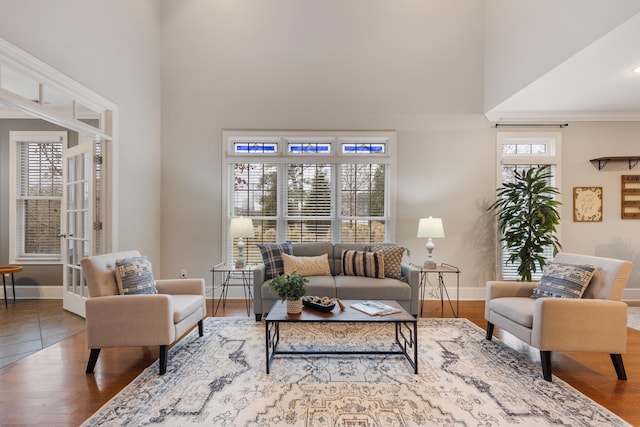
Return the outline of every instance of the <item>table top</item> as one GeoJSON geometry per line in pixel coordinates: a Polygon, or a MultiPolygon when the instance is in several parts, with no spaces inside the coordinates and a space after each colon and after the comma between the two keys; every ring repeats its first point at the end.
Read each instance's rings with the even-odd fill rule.
{"type": "Polygon", "coordinates": [[[338,303],[331,312],[323,312],[306,307],[302,307],[302,313],[298,314],[288,314],[286,310],[286,301],[278,300],[273,306],[264,321],[279,322],[382,322],[417,322],[416,318],[408,313],[397,301],[391,300],[381,300],[380,302],[401,310],[401,312],[382,316],[378,315],[372,316],[355,309],[350,306],[363,300],[341,300],[345,307],[345,311],[341,311],[338,303]]]}
{"type": "Polygon", "coordinates": [[[460,273],[459,268],[449,264],[443,263],[433,268],[426,267],[421,265],[413,264],[412,262],[411,266],[418,269],[422,272],[445,273],[460,273]]]}
{"type": "Polygon", "coordinates": [[[0,274],[5,274],[21,272],[23,269],[23,267],[21,266],[0,266],[0,274]]]}
{"type": "Polygon", "coordinates": [[[242,268],[236,268],[234,264],[224,263],[225,262],[217,264],[209,271],[216,272],[237,272],[242,273],[252,271],[253,267],[252,265],[248,265],[242,268]]]}

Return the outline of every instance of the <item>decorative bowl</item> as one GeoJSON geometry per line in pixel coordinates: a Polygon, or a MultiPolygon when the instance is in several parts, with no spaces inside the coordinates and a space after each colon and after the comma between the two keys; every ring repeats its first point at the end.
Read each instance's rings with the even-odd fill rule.
{"type": "Polygon", "coordinates": [[[302,296],[302,302],[303,306],[309,308],[322,312],[328,312],[332,311],[336,304],[335,301],[326,297],[322,298],[314,296],[302,296]]]}

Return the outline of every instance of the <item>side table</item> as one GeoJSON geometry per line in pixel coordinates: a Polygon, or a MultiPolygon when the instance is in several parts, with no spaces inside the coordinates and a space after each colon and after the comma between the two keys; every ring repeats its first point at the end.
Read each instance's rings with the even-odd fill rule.
{"type": "Polygon", "coordinates": [[[15,304],[15,288],[14,273],[22,272],[23,268],[22,266],[0,266],[0,275],[2,275],[5,306],[5,307],[8,308],[7,297],[6,281],[5,276],[9,273],[11,276],[12,283],[13,299],[15,304]]]}
{"type": "Polygon", "coordinates": [[[240,268],[236,268],[233,264],[223,263],[216,264],[210,271],[212,272],[212,315],[215,316],[221,303],[224,310],[225,307],[229,288],[234,287],[242,286],[244,293],[244,297],[247,315],[250,316],[250,306],[253,299],[252,288],[252,266],[247,266],[240,268]],[[215,280],[216,273],[220,273],[222,280],[221,284],[217,286],[215,280]],[[216,289],[220,289],[220,295],[216,306],[215,295],[216,289]],[[235,283],[230,280],[233,278],[239,278],[241,283],[235,283]]]}
{"type": "Polygon", "coordinates": [[[420,314],[422,317],[423,309],[423,305],[427,283],[431,284],[427,276],[431,273],[436,273],[438,276],[438,283],[437,287],[440,298],[441,306],[441,317],[443,316],[444,310],[444,303],[445,295],[454,316],[457,318],[459,314],[459,279],[460,271],[458,267],[446,263],[442,263],[432,268],[411,264],[416,268],[420,270],[420,281],[419,285],[420,299],[420,314]],[[444,274],[456,274],[456,308],[454,309],[444,278],[444,274]]]}

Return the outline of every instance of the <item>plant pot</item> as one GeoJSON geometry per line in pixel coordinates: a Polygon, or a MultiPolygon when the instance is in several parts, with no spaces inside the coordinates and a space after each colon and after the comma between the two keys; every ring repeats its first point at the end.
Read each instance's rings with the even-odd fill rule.
{"type": "Polygon", "coordinates": [[[290,314],[300,314],[302,310],[302,300],[303,299],[300,298],[296,299],[287,299],[286,301],[287,309],[287,313],[290,314]]]}

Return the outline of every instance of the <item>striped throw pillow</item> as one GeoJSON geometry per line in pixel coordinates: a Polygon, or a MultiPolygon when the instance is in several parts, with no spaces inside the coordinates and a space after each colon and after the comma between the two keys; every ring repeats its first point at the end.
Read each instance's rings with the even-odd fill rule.
{"type": "Polygon", "coordinates": [[[342,252],[342,269],[343,275],[358,276],[363,276],[377,278],[384,278],[384,258],[382,253],[351,250],[346,250],[342,252]]]}
{"type": "Polygon", "coordinates": [[[532,297],[535,299],[547,297],[564,298],[581,298],[586,288],[589,284],[594,273],[595,267],[591,265],[576,265],[560,263],[551,263],[544,266],[543,270],[543,274],[538,285],[534,288],[532,297]]]}

